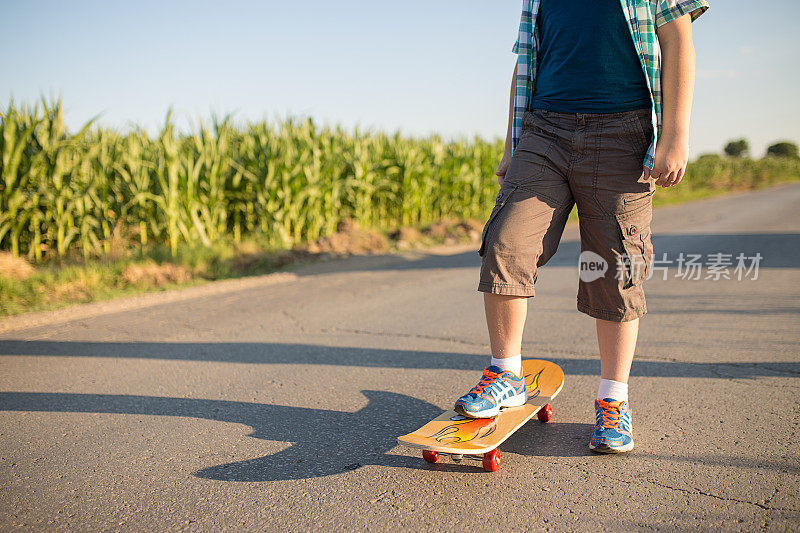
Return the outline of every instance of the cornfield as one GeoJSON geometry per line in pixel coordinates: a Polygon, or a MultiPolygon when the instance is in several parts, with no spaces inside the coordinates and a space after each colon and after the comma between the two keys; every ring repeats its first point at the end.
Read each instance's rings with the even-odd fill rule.
{"type": "MultiPolygon", "coordinates": [[[[62,103],[42,101],[33,107],[11,103],[0,114],[0,248],[38,262],[47,257],[63,257],[72,251],[86,258],[108,255],[114,234],[131,236],[142,250],[154,243],[168,246],[173,257],[183,242],[208,246],[224,238],[240,242],[243,236],[254,236],[267,247],[289,247],[334,233],[340,220],[350,219],[365,227],[385,229],[401,226],[419,226],[445,218],[485,218],[493,204],[497,188],[495,169],[502,153],[502,142],[476,139],[447,142],[436,136],[418,139],[386,134],[317,127],[311,119],[253,123],[240,127],[233,124],[230,117],[213,117],[210,124],[200,122],[193,132],[179,134],[169,113],[159,134],[152,138],[139,128],[126,133],[95,127],[92,120],[73,134],[64,125],[62,103]]],[[[721,157],[692,163],[687,171],[687,181],[714,188],[800,175],[800,165],[794,160],[765,160],[734,162],[721,157]]]]}
{"type": "Polygon", "coordinates": [[[372,134],[317,127],[311,119],[289,119],[275,125],[262,122],[234,128],[229,117],[213,118],[210,124],[201,123],[195,132],[179,136],[169,113],[161,132],[152,140],[140,129],[124,134],[87,125],[73,135],[64,128],[62,102],[42,103],[33,108],[11,104],[0,115],[2,165],[0,169],[0,248],[38,262],[46,253],[63,257],[74,246],[86,257],[106,254],[113,231],[134,234],[143,248],[151,241],[168,245],[173,256],[182,242],[208,245],[230,235],[236,243],[246,234],[258,234],[266,246],[287,247],[333,233],[341,219],[352,219],[364,227],[387,228],[402,225],[420,225],[446,217],[481,216],[493,200],[494,167],[502,151],[501,142],[445,142],[436,136],[419,140],[381,133],[372,134]]]}

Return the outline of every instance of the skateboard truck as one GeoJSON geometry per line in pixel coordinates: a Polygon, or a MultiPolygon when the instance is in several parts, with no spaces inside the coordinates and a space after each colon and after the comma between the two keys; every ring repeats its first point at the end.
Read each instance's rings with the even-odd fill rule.
{"type": "Polygon", "coordinates": [[[485,471],[498,471],[500,464],[500,452],[496,449],[494,449],[481,455],[473,454],[451,454],[443,452],[438,452],[427,450],[423,450],[423,456],[424,460],[430,463],[436,463],[442,455],[450,455],[451,459],[456,463],[460,463],[464,459],[476,460],[481,461],[485,471]]]}

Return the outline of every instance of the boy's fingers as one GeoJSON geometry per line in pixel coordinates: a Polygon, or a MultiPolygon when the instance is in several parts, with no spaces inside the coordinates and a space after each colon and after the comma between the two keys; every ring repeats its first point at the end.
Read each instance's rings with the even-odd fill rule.
{"type": "Polygon", "coordinates": [[[495,173],[499,178],[503,178],[504,177],[506,173],[508,168],[508,164],[505,164],[501,162],[501,163],[495,173]]]}
{"type": "Polygon", "coordinates": [[[673,185],[676,185],[681,182],[683,177],[685,173],[685,167],[681,167],[677,172],[675,181],[673,185]]]}
{"type": "Polygon", "coordinates": [[[643,177],[645,181],[649,180],[650,178],[650,171],[649,167],[644,166],[643,169],[643,177]]]}
{"type": "Polygon", "coordinates": [[[501,164],[498,168],[495,173],[498,179],[498,183],[502,186],[502,185],[506,171],[507,170],[503,164],[501,164]]]}

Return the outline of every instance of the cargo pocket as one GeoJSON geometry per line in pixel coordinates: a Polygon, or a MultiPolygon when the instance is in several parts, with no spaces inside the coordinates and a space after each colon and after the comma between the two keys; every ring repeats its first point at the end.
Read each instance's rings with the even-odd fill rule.
{"type": "Polygon", "coordinates": [[[654,196],[655,191],[655,187],[654,183],[651,179],[649,182],[650,189],[647,193],[628,194],[624,195],[622,200],[624,205],[633,205],[635,209],[648,207],[644,205],[646,202],[650,202],[649,197],[654,196]]]}
{"type": "Polygon", "coordinates": [[[513,188],[505,189],[501,188],[496,199],[495,205],[482,231],[481,244],[478,254],[482,257],[484,254],[488,235],[493,222],[498,213],[502,210],[510,197],[517,188],[516,184],[513,188]]]}
{"type": "Polygon", "coordinates": [[[621,235],[623,257],[618,258],[617,274],[622,283],[622,288],[626,289],[641,285],[647,278],[650,272],[653,250],[650,235],[650,211],[637,213],[635,216],[617,217],[621,235]]]}

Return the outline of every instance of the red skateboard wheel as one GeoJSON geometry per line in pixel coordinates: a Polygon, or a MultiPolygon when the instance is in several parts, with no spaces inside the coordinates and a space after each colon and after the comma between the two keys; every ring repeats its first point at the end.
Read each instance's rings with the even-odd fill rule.
{"type": "Polygon", "coordinates": [[[553,412],[552,406],[548,402],[538,411],[537,415],[540,422],[545,423],[549,422],[551,420],[553,412]]]}
{"type": "Polygon", "coordinates": [[[437,452],[428,450],[423,450],[422,455],[424,460],[430,463],[435,463],[437,462],[439,458],[439,454],[437,452]]]}
{"type": "Polygon", "coordinates": [[[498,470],[500,465],[500,455],[499,450],[495,449],[488,452],[484,453],[482,462],[484,470],[488,471],[493,472],[498,470]]]}

